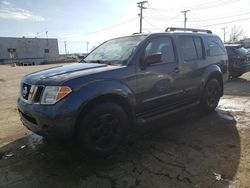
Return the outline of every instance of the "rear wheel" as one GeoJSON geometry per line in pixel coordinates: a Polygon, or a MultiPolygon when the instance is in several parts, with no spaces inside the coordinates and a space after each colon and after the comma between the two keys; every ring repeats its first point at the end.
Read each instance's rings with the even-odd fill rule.
{"type": "Polygon", "coordinates": [[[125,135],[127,130],[127,115],[123,109],[123,108],[116,104],[112,103],[103,103],[93,107],[83,118],[80,122],[80,126],[78,134],[78,138],[80,145],[88,154],[96,156],[106,156],[112,153],[119,145],[121,141],[125,135]]]}
{"type": "Polygon", "coordinates": [[[221,96],[221,86],[218,80],[216,79],[212,79],[208,81],[204,89],[201,100],[201,106],[204,110],[209,111],[214,111],[218,104],[221,96]]]}

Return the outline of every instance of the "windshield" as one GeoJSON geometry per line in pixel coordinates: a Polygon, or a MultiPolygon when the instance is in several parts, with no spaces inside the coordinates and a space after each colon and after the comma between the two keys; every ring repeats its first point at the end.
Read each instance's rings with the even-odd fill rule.
{"type": "Polygon", "coordinates": [[[110,40],[102,44],[90,53],[84,60],[86,62],[104,63],[111,64],[124,64],[132,54],[135,49],[137,46],[146,36],[140,36],[134,36],[119,38],[110,40]]]}

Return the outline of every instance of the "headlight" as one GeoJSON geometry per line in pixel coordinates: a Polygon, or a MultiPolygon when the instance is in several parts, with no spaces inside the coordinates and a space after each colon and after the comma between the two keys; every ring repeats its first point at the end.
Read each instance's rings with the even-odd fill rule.
{"type": "Polygon", "coordinates": [[[42,98],[41,100],[41,104],[54,104],[66,96],[72,91],[69,87],[65,86],[46,86],[43,92],[42,98]]]}

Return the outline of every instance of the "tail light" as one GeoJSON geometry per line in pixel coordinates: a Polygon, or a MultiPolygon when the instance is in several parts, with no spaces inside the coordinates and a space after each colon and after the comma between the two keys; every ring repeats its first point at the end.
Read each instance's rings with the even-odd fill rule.
{"type": "Polygon", "coordinates": [[[239,63],[243,63],[247,61],[247,56],[244,56],[236,55],[232,57],[234,60],[234,62],[239,63]]]}

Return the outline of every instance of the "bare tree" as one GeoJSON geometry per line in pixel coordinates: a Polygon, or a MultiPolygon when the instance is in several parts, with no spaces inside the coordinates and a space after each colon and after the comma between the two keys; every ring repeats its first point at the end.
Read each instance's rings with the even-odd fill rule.
{"type": "Polygon", "coordinates": [[[231,29],[231,31],[229,37],[229,42],[235,42],[239,41],[240,38],[244,37],[245,33],[245,30],[238,26],[233,26],[231,29]]]}

